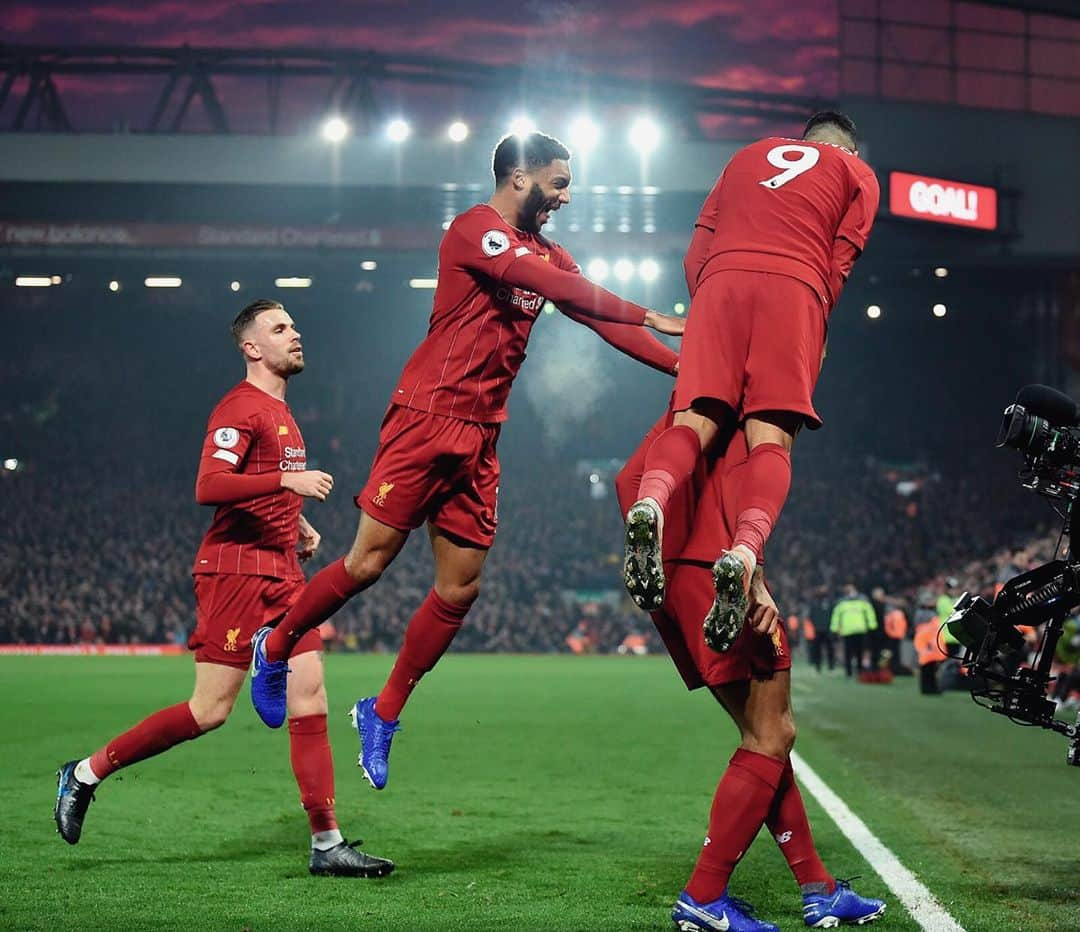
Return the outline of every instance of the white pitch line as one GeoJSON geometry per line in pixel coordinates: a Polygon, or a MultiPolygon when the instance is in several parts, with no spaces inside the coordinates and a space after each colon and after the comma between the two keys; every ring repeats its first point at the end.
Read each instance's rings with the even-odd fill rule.
{"type": "Polygon", "coordinates": [[[821,779],[797,753],[792,751],[791,760],[796,777],[802,786],[809,791],[852,844],[863,856],[925,932],[964,932],[963,927],[958,924],[932,894],[870,830],[867,826],[827,784],[821,779]]]}

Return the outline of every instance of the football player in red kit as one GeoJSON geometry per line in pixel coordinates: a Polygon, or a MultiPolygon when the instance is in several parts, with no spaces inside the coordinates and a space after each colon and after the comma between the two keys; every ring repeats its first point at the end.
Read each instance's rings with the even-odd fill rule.
{"type": "MultiPolygon", "coordinates": [[[[776,926],[755,918],[749,905],[727,894],[728,878],[764,823],[775,839],[801,889],[805,924],[821,928],[873,921],[884,911],[884,902],[860,897],[843,881],[835,881],[819,859],[789,756],[796,736],[790,700],[790,654],[786,634],[775,604],[766,587],[761,562],[756,565],[748,595],[747,622],[728,651],[716,652],[707,645],[701,619],[715,596],[711,567],[717,551],[730,546],[750,460],[745,433],[730,421],[688,481],[680,485],[666,507],[662,557],[667,580],[663,605],[652,612],[653,621],[688,689],[707,688],[737,724],[742,739],[715,792],[705,842],[691,876],[671,913],[682,932],[776,932],[776,926]]],[[[623,514],[633,507],[650,446],[676,418],[672,407],[651,430],[615,480],[623,514]]]]}
{"type": "Polygon", "coordinates": [[[312,578],[298,602],[274,631],[259,632],[254,649],[252,695],[256,710],[269,725],[280,721],[287,658],[300,637],[338,610],[349,598],[376,583],[414,529],[427,522],[435,565],[434,586],[408,624],[393,670],[379,695],[359,701],[352,712],[359,733],[363,773],[377,790],[386,785],[390,744],[401,711],[415,685],[447,649],[478,594],[482,569],[495,534],[499,468],[496,445],[511,385],[523,361],[530,332],[546,300],[626,354],[665,373],[674,374],[678,356],[644,328],[678,335],[684,323],[625,301],[585,279],[571,255],[540,232],[551,215],[570,201],[569,150],[544,133],[505,137],[494,150],[495,191],[487,203],[477,205],[456,217],[443,237],[439,251],[438,280],[428,334],[409,359],[393,391],[367,484],[355,499],[362,512],[355,542],[348,553],[312,578]]]}
{"type": "MultiPolygon", "coordinates": [[[[195,656],[195,686],[190,700],[158,711],[84,759],[70,761],[61,768],[54,816],[61,836],[72,845],[79,841],[85,814],[98,784],[112,773],[220,727],[230,714],[251,660],[251,638],[258,629],[279,619],[296,600],[304,581],[299,561],[315,554],[321,537],[300,513],[304,497],[324,500],[334,484],[330,474],[306,468],[306,444],[285,400],[287,380],[305,367],[300,335],[282,304],[262,299],[244,307],[232,325],[233,337],[245,360],[248,376],[224,396],[209,418],[195,489],[197,502],[217,507],[193,566],[198,624],[188,643],[195,656]]],[[[297,643],[287,698],[291,763],[313,834],[309,868],[312,874],[373,877],[391,873],[393,862],[360,852],[344,840],[335,819],[333,766],[327,734],[327,703],[318,633],[313,631],[297,643]]]]}
{"type": "Polygon", "coordinates": [[[732,543],[713,564],[715,597],[704,618],[706,640],[717,651],[729,650],[742,630],[750,581],[791,486],[791,444],[803,423],[816,429],[822,423],[811,402],[825,345],[828,318],[855,261],[865,246],[878,207],[879,189],[874,172],[857,157],[855,125],[843,114],[822,111],[810,119],[801,139],[766,138],[735,153],[701,208],[684,264],[691,302],[673,404],[676,412],[672,425],[658,436],[648,452],[636,501],[627,514],[624,581],[636,604],[651,611],[663,602],[666,585],[661,556],[666,509],[671,498],[730,420],[742,423],[750,453],[735,507],[732,543]]]}

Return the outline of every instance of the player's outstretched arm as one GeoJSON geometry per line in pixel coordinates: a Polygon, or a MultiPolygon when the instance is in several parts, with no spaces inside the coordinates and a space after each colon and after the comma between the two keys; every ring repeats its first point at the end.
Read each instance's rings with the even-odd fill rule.
{"type": "MultiPolygon", "coordinates": [[[[577,311],[559,308],[564,315],[596,332],[607,343],[626,355],[653,368],[670,375],[675,374],[678,356],[673,350],[658,340],[643,327],[609,322],[594,319],[577,311]]],[[[648,313],[664,320],[669,319],[650,310],[648,313]]],[[[681,323],[682,318],[670,318],[681,323]]],[[[661,332],[666,332],[657,327],[653,327],[661,332]]]]}
{"type": "Polygon", "coordinates": [[[649,313],[645,308],[617,296],[579,274],[558,268],[529,252],[517,258],[508,266],[502,276],[503,283],[540,294],[558,306],[568,308],[590,318],[626,324],[644,325],[649,318],[649,313]]]}

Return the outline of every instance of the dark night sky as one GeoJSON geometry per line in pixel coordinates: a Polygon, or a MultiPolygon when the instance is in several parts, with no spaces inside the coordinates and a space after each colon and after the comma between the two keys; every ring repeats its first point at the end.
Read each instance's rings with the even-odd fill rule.
{"type": "MultiPolygon", "coordinates": [[[[958,103],[1077,115],[1080,81],[1080,20],[1033,14],[978,3],[929,0],[530,0],[497,5],[488,0],[339,0],[146,0],[137,3],[120,0],[11,0],[0,6],[0,42],[54,45],[77,44],[230,46],[266,49],[283,46],[329,47],[427,55],[487,64],[521,64],[533,68],[590,70],[594,73],[833,99],[843,90],[859,93],[881,84],[885,96],[944,101],[956,92],[958,103]],[[892,57],[927,63],[927,67],[894,66],[883,78],[872,64],[851,60],[880,46],[892,57]],[[848,17],[884,15],[893,21],[878,38],[869,19],[839,26],[840,10],[848,17]],[[955,83],[948,74],[950,16],[960,30],[953,56],[962,70],[955,83]],[[1029,62],[1033,79],[1026,84],[1021,74],[1029,62]],[[1022,40],[1023,29],[1031,28],[1030,49],[1022,40]],[[1004,71],[987,75],[986,66],[1004,71]]],[[[164,78],[61,78],[59,86],[77,128],[108,128],[124,121],[136,128],[145,123],[164,78]]],[[[424,103],[441,120],[452,109],[473,120],[480,105],[473,94],[383,85],[384,104],[422,118],[424,103]]],[[[216,80],[234,130],[266,131],[265,95],[249,81],[216,80]]],[[[328,84],[302,86],[291,80],[283,90],[287,132],[316,111],[328,84]]],[[[582,101],[555,100],[538,117],[547,121],[582,101]]],[[[19,89],[0,117],[9,121],[19,89]]],[[[507,107],[520,89],[506,88],[507,107]]]]}
{"type": "MultiPolygon", "coordinates": [[[[153,0],[139,3],[60,0],[15,0],[0,8],[0,33],[7,42],[45,44],[220,45],[267,48],[286,46],[373,48],[384,52],[415,53],[486,63],[558,68],[586,68],[598,72],[726,87],[831,97],[836,93],[837,0],[677,0],[558,2],[529,2],[493,5],[489,0],[425,0],[405,3],[386,0],[329,3],[298,0],[153,0]]],[[[114,78],[92,85],[69,78],[60,86],[77,125],[86,126],[89,106],[107,121],[126,107],[128,118],[138,122],[160,81],[145,87],[139,80],[114,78]]],[[[232,118],[244,91],[219,82],[232,118]]]]}

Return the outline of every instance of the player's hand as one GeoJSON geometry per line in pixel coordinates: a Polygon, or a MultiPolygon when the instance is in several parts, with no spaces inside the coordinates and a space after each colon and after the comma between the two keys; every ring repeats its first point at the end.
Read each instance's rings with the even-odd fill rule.
{"type": "Polygon", "coordinates": [[[651,310],[646,312],[643,325],[663,334],[674,336],[682,336],[687,321],[684,317],[664,315],[651,310]]]}
{"type": "Polygon", "coordinates": [[[780,614],[775,602],[765,585],[763,572],[759,566],[752,577],[749,595],[749,607],[747,617],[747,622],[755,633],[767,636],[771,636],[777,630],[780,619],[780,614]]]}
{"type": "Polygon", "coordinates": [[[300,561],[306,561],[315,555],[321,543],[321,534],[301,516],[300,520],[297,553],[300,561]]]}
{"type": "Polygon", "coordinates": [[[297,472],[282,472],[281,479],[281,486],[301,496],[314,498],[319,501],[325,501],[333,486],[333,478],[330,474],[317,470],[306,470],[297,472]]]}

